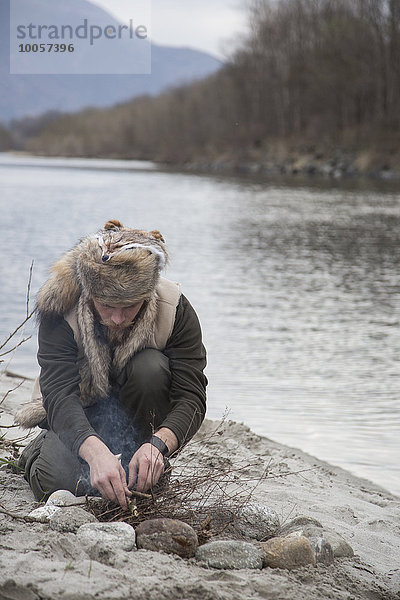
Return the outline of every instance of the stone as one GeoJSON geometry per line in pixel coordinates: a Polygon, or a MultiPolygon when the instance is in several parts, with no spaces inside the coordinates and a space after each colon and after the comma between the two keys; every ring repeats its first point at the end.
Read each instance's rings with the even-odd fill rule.
{"type": "Polygon", "coordinates": [[[324,529],[320,523],[314,519],[307,517],[300,517],[295,519],[280,529],[279,536],[287,536],[294,535],[307,537],[309,539],[322,537],[332,548],[334,558],[346,557],[350,557],[354,556],[354,552],[352,548],[344,539],[341,535],[333,531],[324,529]]]}
{"type": "Polygon", "coordinates": [[[126,553],[136,549],[135,542],[135,532],[133,528],[126,523],[103,523],[95,522],[82,525],[78,530],[76,536],[86,553],[91,559],[112,567],[123,568],[126,561],[126,553]]]}
{"type": "Polygon", "coordinates": [[[327,566],[333,565],[334,561],[334,555],[333,550],[331,545],[324,537],[320,536],[318,536],[308,538],[314,549],[317,563],[321,563],[327,566]]]}
{"type": "Polygon", "coordinates": [[[0,584],[0,598],[3,600],[38,600],[39,596],[36,594],[34,590],[28,588],[24,585],[19,582],[17,583],[13,578],[8,578],[0,584]]]}
{"type": "Polygon", "coordinates": [[[69,532],[76,533],[80,527],[86,523],[97,522],[97,519],[90,513],[79,507],[65,507],[56,512],[50,519],[49,523],[51,528],[57,531],[65,533],[69,532]]]}
{"type": "Polygon", "coordinates": [[[354,557],[354,551],[352,547],[348,543],[341,535],[335,532],[329,531],[324,531],[323,536],[326,540],[332,547],[334,558],[354,557]]]}
{"type": "Polygon", "coordinates": [[[235,522],[235,527],[239,532],[244,537],[262,541],[266,540],[274,536],[278,530],[280,526],[279,518],[276,512],[272,508],[266,507],[260,504],[253,503],[249,503],[242,508],[239,513],[239,517],[235,522]]]}
{"type": "Polygon", "coordinates": [[[46,503],[48,506],[52,505],[60,507],[80,505],[86,505],[86,497],[77,497],[68,490],[57,490],[50,495],[46,503]]]}
{"type": "Polygon", "coordinates": [[[190,558],[194,556],[198,545],[197,534],[191,526],[181,521],[167,518],[161,518],[143,521],[136,529],[136,533],[137,547],[144,549],[169,553],[176,554],[183,558],[190,558]]]}
{"type": "Polygon", "coordinates": [[[220,569],[261,569],[263,565],[263,558],[259,549],[249,542],[229,540],[217,540],[205,544],[199,547],[196,553],[196,559],[201,562],[205,563],[209,567],[220,569]]]}
{"type": "Polygon", "coordinates": [[[44,523],[48,523],[53,515],[61,509],[57,506],[49,506],[45,505],[39,507],[31,512],[27,515],[27,519],[30,521],[44,523]]]}
{"type": "Polygon", "coordinates": [[[310,564],[315,566],[316,562],[316,555],[311,543],[305,536],[290,536],[288,537],[275,537],[262,544],[263,556],[263,564],[267,567],[285,569],[293,569],[305,566],[310,564]]]}
{"type": "Polygon", "coordinates": [[[91,522],[80,526],[76,534],[79,541],[85,548],[92,548],[99,544],[104,546],[109,545],[116,549],[128,552],[136,549],[135,540],[136,540],[135,531],[132,526],[123,522],[109,523],[91,522]]]}
{"type": "Polygon", "coordinates": [[[314,528],[323,528],[322,524],[317,520],[311,517],[304,516],[300,516],[292,520],[280,528],[279,533],[280,537],[286,536],[294,531],[298,531],[303,530],[306,526],[311,526],[314,528]]]}
{"type": "Polygon", "coordinates": [[[121,568],[123,569],[126,564],[126,558],[128,554],[112,547],[110,544],[99,542],[98,544],[84,549],[89,558],[94,561],[116,568],[121,568]]]}
{"type": "Polygon", "coordinates": [[[331,546],[334,558],[349,557],[355,556],[352,548],[344,539],[344,538],[335,532],[328,530],[308,526],[300,530],[289,535],[305,536],[310,539],[321,537],[331,546]]]}

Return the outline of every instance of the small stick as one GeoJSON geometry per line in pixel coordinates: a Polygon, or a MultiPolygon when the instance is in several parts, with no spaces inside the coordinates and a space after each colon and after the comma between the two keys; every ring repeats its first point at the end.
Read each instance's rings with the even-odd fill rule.
{"type": "Polygon", "coordinates": [[[14,519],[21,520],[26,521],[24,522],[29,522],[29,517],[27,516],[22,515],[9,511],[2,506],[0,506],[0,513],[3,514],[4,514],[14,519]]]}
{"type": "Polygon", "coordinates": [[[140,499],[152,499],[153,496],[150,494],[138,492],[134,490],[131,490],[132,496],[133,496],[140,499]]]}

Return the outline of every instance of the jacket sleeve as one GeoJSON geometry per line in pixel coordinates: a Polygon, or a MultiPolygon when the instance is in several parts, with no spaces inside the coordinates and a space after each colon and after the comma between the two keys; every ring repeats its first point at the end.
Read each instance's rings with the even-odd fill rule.
{"type": "Polygon", "coordinates": [[[206,409],[206,391],[207,379],[203,372],[206,366],[206,353],[202,340],[201,328],[195,311],[185,296],[181,296],[177,309],[173,331],[167,343],[164,353],[168,358],[172,377],[170,392],[170,401],[171,409],[160,427],[167,427],[173,431],[177,437],[180,447],[190,440],[199,428],[204,418],[206,409]]]}
{"type": "Polygon", "coordinates": [[[40,379],[40,385],[43,398],[43,404],[47,414],[47,421],[49,426],[58,436],[67,448],[77,455],[80,446],[86,438],[92,435],[99,437],[88,421],[80,401],[80,377],[77,362],[78,350],[72,330],[64,318],[55,320],[43,319],[39,328],[39,340],[38,361],[41,368],[40,379]]]}

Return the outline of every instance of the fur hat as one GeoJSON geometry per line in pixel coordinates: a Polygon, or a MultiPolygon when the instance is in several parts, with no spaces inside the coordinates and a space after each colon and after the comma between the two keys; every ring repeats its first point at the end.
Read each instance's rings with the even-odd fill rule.
{"type": "Polygon", "coordinates": [[[158,282],[160,272],[166,264],[168,257],[163,238],[159,231],[147,231],[126,228],[118,220],[109,220],[98,233],[84,238],[53,265],[51,278],[39,290],[37,303],[39,314],[64,314],[74,306],[81,295],[95,299],[104,304],[131,304],[151,297],[158,282]]]}

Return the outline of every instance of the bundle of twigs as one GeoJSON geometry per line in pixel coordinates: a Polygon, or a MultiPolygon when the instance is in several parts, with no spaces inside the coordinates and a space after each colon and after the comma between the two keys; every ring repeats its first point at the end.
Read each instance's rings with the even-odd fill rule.
{"type": "MultiPolygon", "coordinates": [[[[268,475],[269,466],[260,468],[260,461],[251,464],[247,461],[240,462],[216,457],[214,451],[211,457],[205,450],[205,440],[190,443],[190,451],[184,451],[174,460],[161,481],[145,497],[135,496],[131,499],[128,511],[107,501],[93,501],[88,498],[88,507],[100,521],[124,521],[134,526],[147,519],[162,518],[170,518],[182,520],[192,526],[197,533],[201,543],[214,536],[220,535],[229,530],[231,535],[234,531],[234,525],[242,509],[249,501],[260,481],[268,475]],[[249,473],[255,473],[254,468],[258,474],[252,477],[249,473]]],[[[208,437],[218,436],[218,429],[208,437]]]]}

